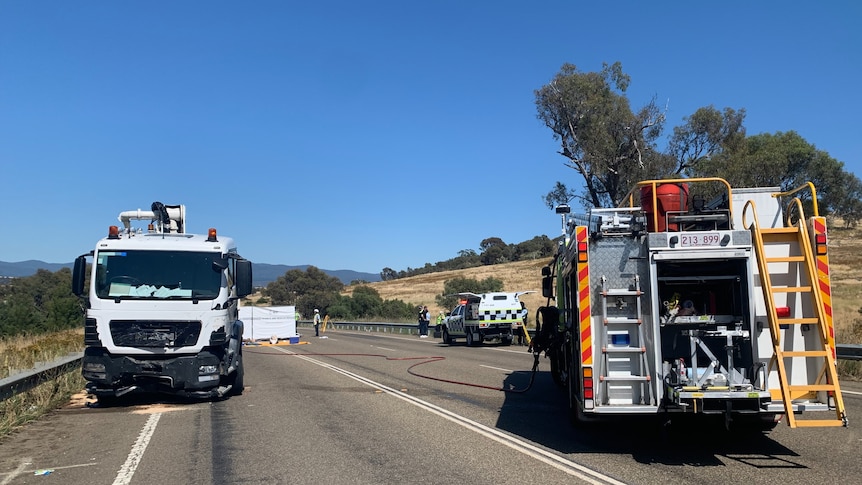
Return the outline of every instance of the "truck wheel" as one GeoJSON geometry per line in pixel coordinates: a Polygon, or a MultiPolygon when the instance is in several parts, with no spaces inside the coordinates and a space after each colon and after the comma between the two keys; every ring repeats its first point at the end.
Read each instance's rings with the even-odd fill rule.
{"type": "Polygon", "coordinates": [[[236,369],[232,384],[231,394],[237,396],[242,394],[244,389],[244,364],[241,356],[240,356],[238,365],[236,369]]]}
{"type": "Polygon", "coordinates": [[[473,334],[472,332],[468,330],[466,334],[466,345],[469,346],[474,346],[475,344],[473,334]]]}
{"type": "Polygon", "coordinates": [[[452,345],[453,341],[452,337],[451,336],[446,328],[443,328],[442,333],[442,339],[444,343],[448,345],[452,345]]]}

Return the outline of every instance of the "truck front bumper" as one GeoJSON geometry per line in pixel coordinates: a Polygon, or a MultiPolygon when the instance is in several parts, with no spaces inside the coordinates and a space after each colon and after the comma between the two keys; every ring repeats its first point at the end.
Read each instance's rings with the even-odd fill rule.
{"type": "Polygon", "coordinates": [[[135,357],[126,355],[112,355],[105,348],[86,348],[82,366],[82,375],[88,381],[87,391],[97,396],[118,396],[132,392],[151,392],[166,393],[192,397],[221,397],[229,388],[220,385],[223,368],[221,359],[211,352],[203,351],[198,354],[165,358],[154,358],[150,356],[135,357]]]}

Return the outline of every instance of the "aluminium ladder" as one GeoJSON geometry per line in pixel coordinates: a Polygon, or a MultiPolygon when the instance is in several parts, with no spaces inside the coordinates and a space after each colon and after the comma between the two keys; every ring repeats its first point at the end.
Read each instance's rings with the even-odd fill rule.
{"type": "Polygon", "coordinates": [[[602,358],[599,378],[603,392],[603,404],[615,404],[610,397],[609,384],[613,382],[640,383],[639,403],[635,403],[635,385],[631,385],[630,402],[625,404],[654,405],[655,402],[644,341],[641,297],[645,294],[641,291],[639,277],[635,275],[633,284],[629,288],[617,289],[606,289],[607,279],[604,275],[601,279],[602,285],[601,297],[602,303],[602,331],[601,346],[602,358]],[[624,315],[608,316],[608,302],[609,298],[615,299],[614,304],[624,315]],[[627,371],[611,370],[612,364],[617,364],[621,362],[627,371]],[[620,330],[608,330],[609,324],[620,330]],[[631,342],[633,336],[637,336],[637,342],[631,342]],[[644,401],[648,394],[649,402],[644,401]],[[621,337],[615,342],[615,337],[621,337]],[[629,304],[634,300],[634,305],[629,304]],[[637,362],[632,362],[633,357],[637,362]]]}

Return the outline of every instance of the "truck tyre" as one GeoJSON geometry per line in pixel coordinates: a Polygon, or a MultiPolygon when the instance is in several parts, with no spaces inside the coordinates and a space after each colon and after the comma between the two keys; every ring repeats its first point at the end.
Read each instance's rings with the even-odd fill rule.
{"type": "Polygon", "coordinates": [[[236,369],[234,377],[232,381],[231,395],[239,396],[243,393],[244,387],[244,365],[243,360],[241,355],[240,355],[237,368],[236,369]]]}
{"type": "Polygon", "coordinates": [[[468,329],[467,333],[466,334],[466,345],[471,347],[475,345],[474,336],[473,338],[473,333],[468,329]]]}
{"type": "Polygon", "coordinates": [[[446,328],[442,328],[442,339],[444,343],[448,345],[452,345],[453,341],[453,340],[451,336],[446,328]]]}

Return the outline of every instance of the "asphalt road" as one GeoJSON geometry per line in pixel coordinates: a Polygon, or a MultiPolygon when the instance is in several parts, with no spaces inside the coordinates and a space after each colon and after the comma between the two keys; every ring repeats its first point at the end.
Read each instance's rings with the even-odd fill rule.
{"type": "Polygon", "coordinates": [[[273,484],[284,483],[377,484],[384,483],[471,484],[546,483],[779,483],[850,482],[862,474],[858,450],[862,442],[862,384],[843,382],[850,428],[790,429],[783,423],[770,434],[728,433],[720,426],[699,422],[675,423],[668,427],[656,422],[623,422],[578,429],[569,424],[563,394],[552,384],[543,358],[530,388],[532,357],[523,347],[441,345],[437,339],[337,331],[320,340],[311,336],[307,345],[245,347],[246,387],[243,395],[213,402],[181,401],[142,395],[114,407],[97,408],[80,399],[0,441],[0,485],[29,483],[98,484],[273,484]]]}

